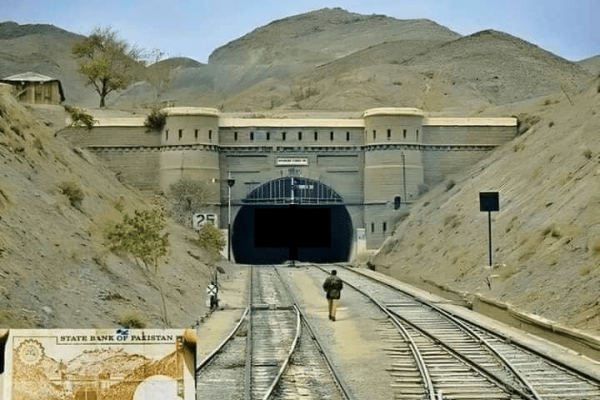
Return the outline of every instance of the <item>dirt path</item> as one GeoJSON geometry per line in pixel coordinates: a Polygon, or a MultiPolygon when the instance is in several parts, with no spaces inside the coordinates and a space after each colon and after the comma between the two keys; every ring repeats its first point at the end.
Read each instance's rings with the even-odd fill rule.
{"type": "Polygon", "coordinates": [[[330,321],[328,317],[327,302],[321,286],[326,277],[324,273],[306,267],[296,268],[280,269],[281,274],[296,295],[298,301],[314,329],[318,330],[320,338],[324,341],[323,346],[327,346],[329,352],[333,357],[335,363],[343,373],[343,378],[357,398],[372,399],[394,398],[394,394],[390,386],[391,380],[386,368],[389,368],[389,362],[387,358],[377,331],[378,321],[372,318],[374,307],[369,304],[358,294],[350,288],[343,288],[335,322],[330,321]]]}

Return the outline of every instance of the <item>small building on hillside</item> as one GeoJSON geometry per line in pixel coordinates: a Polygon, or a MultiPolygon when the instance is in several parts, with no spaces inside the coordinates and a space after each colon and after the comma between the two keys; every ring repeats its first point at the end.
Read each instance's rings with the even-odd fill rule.
{"type": "Polygon", "coordinates": [[[64,93],[60,80],[49,77],[33,72],[27,72],[20,74],[14,75],[0,80],[0,82],[6,83],[12,85],[15,89],[16,96],[19,101],[32,104],[59,104],[66,99],[64,93]]]}

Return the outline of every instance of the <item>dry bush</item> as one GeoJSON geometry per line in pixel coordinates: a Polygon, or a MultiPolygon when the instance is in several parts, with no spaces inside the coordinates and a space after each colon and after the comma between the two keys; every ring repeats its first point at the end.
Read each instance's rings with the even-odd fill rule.
{"type": "Polygon", "coordinates": [[[150,132],[154,131],[161,132],[165,125],[167,116],[166,112],[158,108],[153,108],[148,116],[144,122],[144,126],[146,127],[146,132],[150,132]]]}
{"type": "Polygon", "coordinates": [[[584,157],[588,159],[588,160],[591,159],[593,154],[591,150],[589,149],[584,149],[583,152],[584,157]]]}
{"type": "Polygon", "coordinates": [[[451,229],[457,228],[461,223],[460,218],[459,216],[455,214],[450,214],[452,215],[447,215],[444,219],[444,226],[448,226],[451,229]]]}
{"type": "Polygon", "coordinates": [[[122,327],[130,329],[143,329],[147,327],[147,320],[144,314],[138,309],[133,308],[129,308],[121,311],[118,322],[122,327]]]}
{"type": "Polygon", "coordinates": [[[73,207],[79,208],[84,198],[83,192],[77,183],[70,181],[63,181],[59,186],[61,193],[65,195],[69,199],[70,203],[73,207]]]}
{"type": "Polygon", "coordinates": [[[562,237],[562,234],[554,224],[552,224],[548,226],[542,231],[542,235],[546,238],[549,234],[550,235],[555,238],[559,238],[562,237]]]}

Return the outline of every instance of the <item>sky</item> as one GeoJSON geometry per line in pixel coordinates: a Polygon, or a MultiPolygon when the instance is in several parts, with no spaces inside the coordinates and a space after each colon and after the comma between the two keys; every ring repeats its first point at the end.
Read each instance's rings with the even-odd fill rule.
{"type": "Polygon", "coordinates": [[[167,57],[187,57],[206,63],[211,52],[221,46],[275,20],[327,7],[340,7],[351,12],[363,14],[382,14],[399,19],[429,19],[462,35],[469,35],[485,29],[492,29],[511,34],[567,59],[577,61],[600,54],[600,0],[349,0],[328,1],[316,0],[188,0],[0,0],[0,22],[14,21],[20,24],[52,24],[71,32],[87,35],[96,27],[110,27],[129,43],[149,51],[157,49],[167,57]]]}

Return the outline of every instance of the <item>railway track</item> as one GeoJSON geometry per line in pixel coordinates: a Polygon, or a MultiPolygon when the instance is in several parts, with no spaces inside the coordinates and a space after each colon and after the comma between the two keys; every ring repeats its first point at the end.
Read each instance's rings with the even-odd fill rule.
{"type": "Polygon", "coordinates": [[[329,398],[334,400],[350,398],[344,393],[344,384],[336,379],[336,375],[318,343],[316,336],[296,305],[293,298],[281,280],[275,268],[264,266],[251,268],[248,307],[239,322],[229,336],[208,356],[198,365],[196,373],[197,398],[241,399],[248,400],[262,399],[329,398]]]}
{"type": "Polygon", "coordinates": [[[391,361],[389,372],[395,381],[392,385],[398,399],[510,399],[595,400],[600,399],[600,383],[566,367],[506,340],[502,337],[458,318],[432,304],[427,303],[373,279],[336,266],[339,275],[345,283],[366,296],[389,317],[380,323],[379,332],[386,345],[386,351],[391,361]]]}

